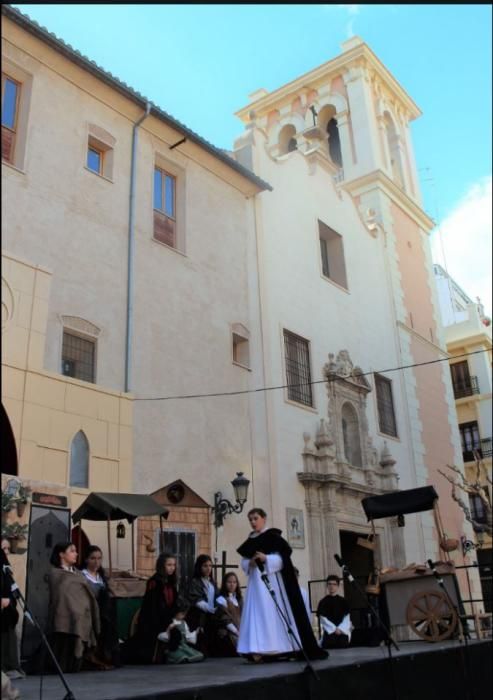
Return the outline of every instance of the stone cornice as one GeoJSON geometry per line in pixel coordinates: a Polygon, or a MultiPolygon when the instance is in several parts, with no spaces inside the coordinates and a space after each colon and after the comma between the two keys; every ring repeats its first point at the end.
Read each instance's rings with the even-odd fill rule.
{"type": "Polygon", "coordinates": [[[383,489],[361,483],[356,483],[346,477],[342,477],[335,474],[323,474],[315,472],[298,472],[297,475],[299,481],[309,487],[311,483],[319,485],[323,484],[336,486],[340,489],[345,489],[351,492],[367,496],[372,495],[380,495],[389,492],[395,491],[395,489],[383,489]]]}
{"type": "Polygon", "coordinates": [[[377,169],[363,176],[347,181],[343,181],[338,185],[352,195],[355,196],[363,194],[374,189],[380,189],[393,201],[399,206],[428,234],[435,228],[435,222],[401,189],[381,170],[377,169]]]}
{"type": "Polygon", "coordinates": [[[249,113],[253,108],[259,117],[271,109],[281,101],[290,95],[304,90],[315,88],[314,83],[321,79],[327,80],[335,77],[343,71],[352,67],[356,64],[372,69],[403,105],[411,120],[421,116],[422,112],[390,72],[366,44],[363,43],[346,52],[345,52],[268,94],[238,110],[235,115],[245,122],[249,122],[249,113]]]}

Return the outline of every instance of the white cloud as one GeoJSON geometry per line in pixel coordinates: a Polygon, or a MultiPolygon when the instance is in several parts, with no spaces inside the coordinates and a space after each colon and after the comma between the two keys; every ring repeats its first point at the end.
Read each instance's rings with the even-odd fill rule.
{"type": "Polygon", "coordinates": [[[492,177],[488,176],[475,183],[433,233],[431,239],[433,260],[446,268],[451,277],[461,286],[468,296],[474,300],[479,296],[485,308],[485,313],[491,317],[492,277],[492,177]]]}
{"type": "Polygon", "coordinates": [[[350,15],[355,15],[359,13],[361,5],[357,4],[338,4],[337,7],[345,9],[350,15]]]}

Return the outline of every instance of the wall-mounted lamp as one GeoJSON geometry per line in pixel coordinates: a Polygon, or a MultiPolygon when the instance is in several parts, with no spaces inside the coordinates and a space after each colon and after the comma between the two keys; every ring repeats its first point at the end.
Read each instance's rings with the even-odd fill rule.
{"type": "Polygon", "coordinates": [[[125,526],[123,522],[119,522],[116,529],[116,537],[120,539],[126,538],[125,537],[126,533],[125,526]]]}
{"type": "Polygon", "coordinates": [[[461,538],[462,552],[464,557],[467,553],[468,554],[474,550],[481,549],[484,544],[485,540],[485,534],[484,530],[478,530],[476,533],[477,542],[476,543],[466,538],[466,536],[462,534],[461,538]]]}
{"type": "Polygon", "coordinates": [[[229,514],[234,513],[241,513],[244,505],[247,500],[249,481],[243,474],[243,472],[238,472],[236,478],[231,481],[233,488],[236,501],[236,505],[234,505],[228,500],[222,498],[222,493],[219,491],[214,494],[214,507],[211,509],[214,514],[214,526],[217,528],[223,525],[224,518],[229,514]]]}

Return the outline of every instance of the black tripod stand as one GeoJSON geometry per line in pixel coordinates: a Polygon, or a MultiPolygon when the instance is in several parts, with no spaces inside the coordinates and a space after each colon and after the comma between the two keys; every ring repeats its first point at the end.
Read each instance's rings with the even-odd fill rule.
{"type": "Polygon", "coordinates": [[[469,634],[469,629],[464,629],[463,621],[461,616],[459,607],[455,605],[444,582],[443,578],[436,569],[436,564],[429,558],[427,562],[438,584],[444,593],[445,596],[451,609],[455,611],[457,617],[459,629],[460,653],[466,692],[466,700],[474,700],[474,695],[470,681],[469,656],[469,648],[468,644],[469,634]],[[465,656],[464,653],[464,648],[461,641],[464,640],[465,648],[465,656]]]}
{"type": "Polygon", "coordinates": [[[382,620],[378,611],[372,603],[366,593],[357,582],[346,565],[345,565],[340,556],[336,554],[334,557],[341,568],[343,576],[356,588],[362,597],[366,599],[368,607],[377,625],[383,632],[385,636],[384,639],[387,649],[393,695],[396,700],[399,698],[395,677],[394,658],[392,655],[392,646],[399,652],[399,647],[392,637],[389,630],[382,620]]]}
{"type": "Polygon", "coordinates": [[[47,639],[45,634],[38,622],[35,616],[31,613],[27,607],[26,602],[19,589],[13,577],[11,567],[3,564],[2,572],[10,587],[11,592],[15,599],[21,603],[23,613],[25,617],[39,632],[43,643],[46,649],[50,655],[59,676],[67,692],[62,700],[76,700],[66,681],[64,675],[47,639]]]}
{"type": "Polygon", "coordinates": [[[265,570],[262,562],[257,561],[257,566],[259,570],[261,579],[265,585],[275,605],[277,612],[284,623],[287,631],[291,638],[295,643],[296,649],[292,642],[294,650],[298,649],[303,656],[306,662],[305,672],[310,672],[318,682],[320,680],[303,647],[300,641],[297,637],[292,628],[289,620],[279,605],[275,592],[271,585],[269,578],[265,570]]]}

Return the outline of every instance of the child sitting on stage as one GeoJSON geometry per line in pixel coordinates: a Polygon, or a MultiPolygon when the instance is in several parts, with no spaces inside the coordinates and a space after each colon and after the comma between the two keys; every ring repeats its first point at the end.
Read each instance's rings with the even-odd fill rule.
{"type": "Polygon", "coordinates": [[[188,606],[181,602],[177,605],[174,617],[166,632],[158,634],[158,639],[169,643],[166,661],[173,664],[200,662],[204,659],[204,655],[189,644],[196,644],[198,629],[192,633],[185,621],[185,617],[188,610],[188,606]]]}

